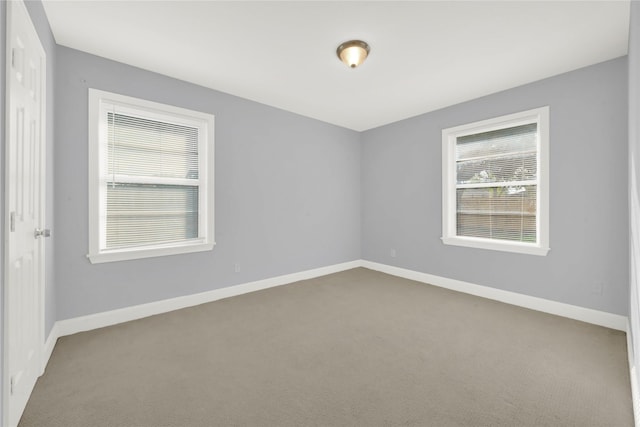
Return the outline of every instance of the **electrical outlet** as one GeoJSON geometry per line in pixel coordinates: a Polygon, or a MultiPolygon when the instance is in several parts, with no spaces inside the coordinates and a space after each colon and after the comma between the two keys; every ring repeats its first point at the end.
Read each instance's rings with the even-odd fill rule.
{"type": "Polygon", "coordinates": [[[236,262],[234,266],[234,269],[235,273],[239,273],[241,270],[241,268],[240,263],[236,262]]]}
{"type": "Polygon", "coordinates": [[[394,258],[397,256],[397,252],[396,249],[392,248],[390,251],[390,256],[394,258]]]}
{"type": "Polygon", "coordinates": [[[603,291],[604,285],[601,283],[596,283],[592,285],[591,293],[595,295],[603,295],[603,291]]]}

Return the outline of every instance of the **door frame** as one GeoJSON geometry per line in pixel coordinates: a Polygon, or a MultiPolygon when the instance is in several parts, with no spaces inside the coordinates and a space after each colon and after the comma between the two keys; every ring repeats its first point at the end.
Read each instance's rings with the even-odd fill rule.
{"type": "MultiPolygon", "coordinates": [[[[38,53],[42,59],[39,87],[40,87],[40,122],[37,139],[40,146],[40,151],[38,160],[40,176],[38,180],[39,184],[38,199],[40,206],[39,213],[38,228],[43,229],[46,219],[45,215],[46,193],[46,95],[47,63],[46,54],[32,19],[23,0],[11,0],[6,2],[6,23],[5,96],[5,126],[4,143],[5,167],[4,210],[5,220],[3,225],[4,245],[3,273],[2,348],[2,418],[0,422],[2,426],[9,427],[10,413],[11,379],[9,368],[9,338],[11,330],[9,322],[9,287],[8,266],[11,259],[11,254],[9,242],[10,220],[9,192],[13,181],[9,173],[10,158],[8,144],[10,136],[11,73],[12,61],[11,40],[13,28],[15,24],[13,20],[14,8],[19,9],[26,17],[32,33],[36,38],[38,53]]],[[[43,353],[44,349],[45,295],[45,242],[41,237],[38,241],[38,259],[36,275],[37,279],[37,295],[38,337],[35,358],[38,365],[38,375],[42,375],[44,368],[43,353]]]]}

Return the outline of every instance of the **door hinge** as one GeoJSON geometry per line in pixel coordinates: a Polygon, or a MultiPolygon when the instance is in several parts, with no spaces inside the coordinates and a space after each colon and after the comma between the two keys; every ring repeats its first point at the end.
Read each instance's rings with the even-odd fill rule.
{"type": "Polygon", "coordinates": [[[16,227],[15,221],[16,217],[15,212],[11,212],[10,215],[10,230],[11,232],[15,232],[15,225],[16,227]]]}
{"type": "Polygon", "coordinates": [[[15,53],[16,49],[14,48],[12,48],[11,53],[11,65],[14,69],[15,67],[15,53]]]}
{"type": "Polygon", "coordinates": [[[11,376],[10,381],[10,394],[13,395],[14,393],[15,377],[13,376],[11,376]]]}

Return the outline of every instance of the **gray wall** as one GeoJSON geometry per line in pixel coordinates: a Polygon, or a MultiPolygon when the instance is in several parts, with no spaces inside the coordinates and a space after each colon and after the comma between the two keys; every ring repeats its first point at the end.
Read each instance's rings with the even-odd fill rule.
{"type": "Polygon", "coordinates": [[[363,134],[362,163],[363,230],[362,253],[364,259],[542,298],[623,315],[628,311],[627,115],[627,59],[623,57],[368,131],[363,134]],[[441,243],[441,198],[442,194],[441,129],[538,107],[550,105],[550,253],[544,257],[452,246],[441,243]],[[390,257],[391,247],[397,250],[397,258],[390,257]],[[603,285],[602,295],[593,291],[603,285]]]}
{"type": "Polygon", "coordinates": [[[628,145],[629,151],[629,204],[630,236],[632,243],[630,247],[630,265],[629,312],[634,364],[637,366],[640,353],[640,310],[638,296],[640,281],[638,274],[640,270],[640,248],[638,244],[640,240],[640,207],[637,203],[640,199],[640,121],[638,117],[640,110],[640,4],[636,2],[631,2],[630,24],[628,58],[628,67],[629,141],[628,145]]]}
{"type": "Polygon", "coordinates": [[[56,77],[55,229],[57,308],[58,320],[205,291],[251,281],[359,259],[360,255],[360,134],[355,132],[191,84],[63,47],[58,47],[56,77]],[[89,87],[211,113],[216,116],[215,129],[215,204],[216,246],[209,252],[92,265],[88,260],[87,107],[89,87]],[[241,273],[234,273],[234,263],[240,263],[241,273]]]}

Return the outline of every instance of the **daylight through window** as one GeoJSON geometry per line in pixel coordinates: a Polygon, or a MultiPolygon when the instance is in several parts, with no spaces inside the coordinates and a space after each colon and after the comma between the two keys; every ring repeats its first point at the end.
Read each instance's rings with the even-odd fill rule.
{"type": "Polygon", "coordinates": [[[443,137],[444,202],[443,207],[443,242],[450,244],[546,255],[548,247],[547,184],[548,109],[544,108],[500,118],[444,130],[443,137]]]}
{"type": "Polygon", "coordinates": [[[90,139],[93,149],[91,154],[95,177],[93,190],[96,194],[93,215],[95,232],[91,244],[90,259],[99,262],[205,250],[212,248],[212,188],[213,116],[113,94],[91,90],[91,99],[95,138],[90,139]]]}

